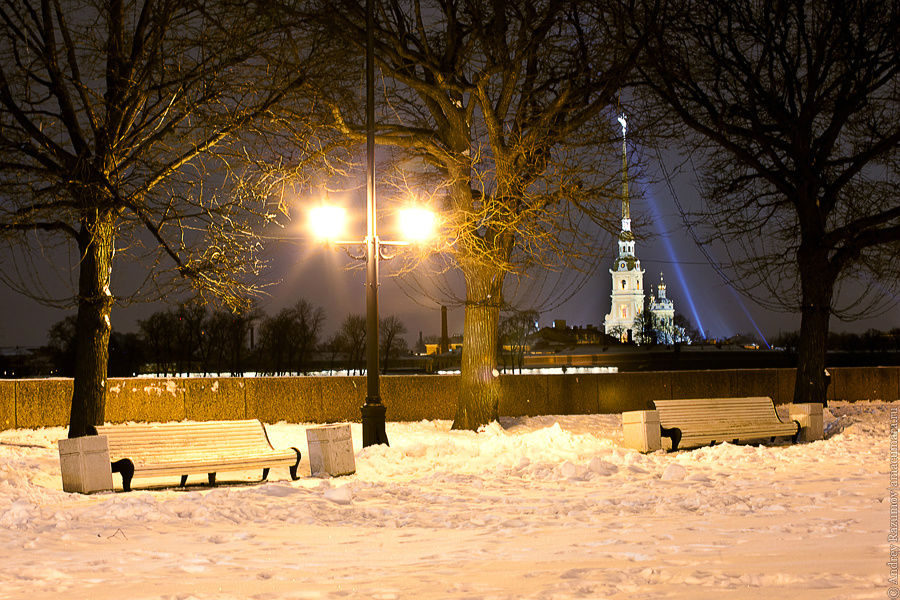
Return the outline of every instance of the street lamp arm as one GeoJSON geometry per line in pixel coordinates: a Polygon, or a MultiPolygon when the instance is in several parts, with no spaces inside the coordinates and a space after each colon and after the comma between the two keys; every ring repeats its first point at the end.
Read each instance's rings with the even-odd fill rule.
{"type": "Polygon", "coordinates": [[[352,260],[365,261],[367,257],[366,246],[366,241],[342,241],[338,240],[330,243],[336,246],[339,246],[352,260]],[[350,250],[354,248],[358,251],[355,253],[350,250]]]}
{"type": "MultiPolygon", "coordinates": [[[[355,260],[364,261],[367,259],[367,239],[359,241],[337,240],[329,242],[332,245],[340,247],[351,258],[355,260]],[[352,249],[357,249],[355,253],[352,249]]],[[[376,246],[380,258],[386,260],[394,258],[397,254],[387,252],[384,247],[390,247],[399,248],[411,246],[411,243],[407,241],[398,241],[384,240],[376,239],[376,246]]]]}
{"type": "Polygon", "coordinates": [[[395,257],[396,253],[390,253],[385,250],[386,247],[400,248],[410,246],[410,242],[402,241],[387,241],[378,239],[376,245],[380,259],[389,260],[395,257]]]}

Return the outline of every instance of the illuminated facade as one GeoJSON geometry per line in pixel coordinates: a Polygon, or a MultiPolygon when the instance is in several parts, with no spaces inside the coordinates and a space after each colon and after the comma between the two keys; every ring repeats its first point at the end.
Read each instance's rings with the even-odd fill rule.
{"type": "Polygon", "coordinates": [[[663,278],[663,274],[660,272],[660,282],[658,288],[656,297],[651,297],[650,308],[650,312],[652,316],[652,325],[657,334],[657,343],[666,344],[672,344],[684,336],[679,335],[679,330],[674,323],[674,305],[672,300],[666,297],[666,285],[663,278]]]}

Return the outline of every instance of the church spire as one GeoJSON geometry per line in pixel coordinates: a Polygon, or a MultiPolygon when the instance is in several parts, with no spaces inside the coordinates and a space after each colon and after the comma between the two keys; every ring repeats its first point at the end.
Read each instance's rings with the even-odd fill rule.
{"type": "Polygon", "coordinates": [[[625,226],[626,220],[630,226],[630,203],[628,187],[627,152],[626,137],[627,123],[625,114],[624,113],[617,119],[622,128],[623,140],[622,146],[623,150],[622,161],[622,211],[623,229],[628,230],[631,228],[625,226]]]}
{"type": "Polygon", "coordinates": [[[627,163],[627,139],[626,137],[627,125],[625,114],[623,114],[617,118],[622,128],[623,140],[622,185],[622,209],[621,230],[619,234],[619,256],[633,258],[634,256],[634,236],[631,230],[630,207],[630,202],[628,188],[627,163]]]}

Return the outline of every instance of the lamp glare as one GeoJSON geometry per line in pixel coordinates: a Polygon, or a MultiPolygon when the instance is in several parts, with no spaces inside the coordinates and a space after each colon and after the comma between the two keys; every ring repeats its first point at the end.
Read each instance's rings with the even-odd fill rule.
{"type": "Polygon", "coordinates": [[[311,209],[309,213],[309,222],[311,230],[316,237],[321,240],[333,241],[338,239],[344,233],[346,217],[344,208],[336,206],[325,205],[321,205],[311,209]]]}
{"type": "Polygon", "coordinates": [[[399,215],[400,229],[405,239],[414,242],[421,242],[430,238],[434,235],[434,231],[436,224],[436,216],[434,212],[423,208],[408,208],[400,211],[399,215]]]}

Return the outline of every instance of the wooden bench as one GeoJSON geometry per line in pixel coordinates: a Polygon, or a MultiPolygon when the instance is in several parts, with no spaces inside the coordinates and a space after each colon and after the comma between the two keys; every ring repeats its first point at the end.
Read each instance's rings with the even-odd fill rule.
{"type": "Polygon", "coordinates": [[[797,421],[783,422],[778,415],[772,399],[768,397],[749,397],[743,398],[657,400],[653,402],[659,417],[661,436],[671,438],[673,451],[683,447],[694,447],[728,441],[735,443],[742,440],[752,440],[791,435],[795,442],[801,428],[797,421]]]}
{"type": "Polygon", "coordinates": [[[207,474],[210,485],[215,485],[216,472],[262,469],[262,480],[267,479],[270,467],[289,466],[291,478],[296,481],[301,454],[297,448],[275,450],[270,443],[263,424],[257,420],[238,420],[189,423],[169,423],[109,425],[95,427],[97,434],[107,436],[112,470],[121,474],[124,491],[130,491],[133,477],[181,476],[181,486],[185,485],[189,474],[207,474]]]}

